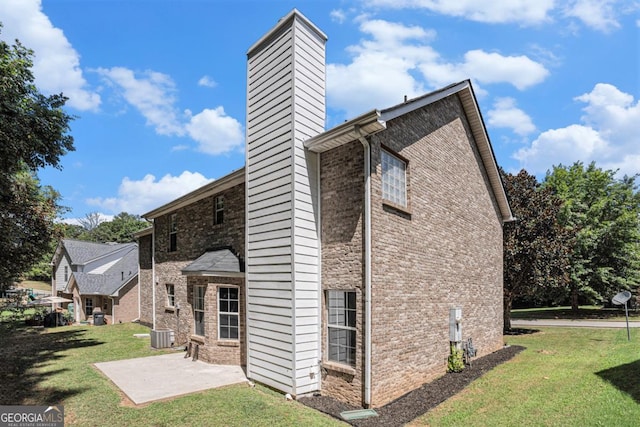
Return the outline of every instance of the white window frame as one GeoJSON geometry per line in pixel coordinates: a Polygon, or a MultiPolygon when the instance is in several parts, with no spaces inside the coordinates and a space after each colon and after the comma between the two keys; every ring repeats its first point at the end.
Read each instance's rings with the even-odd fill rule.
{"type": "Polygon", "coordinates": [[[206,285],[194,285],[193,292],[193,300],[194,322],[194,334],[200,336],[205,336],[205,303],[206,285]],[[198,316],[202,316],[200,320],[198,320],[198,316]]]}
{"type": "Polygon", "coordinates": [[[214,224],[222,224],[224,221],[224,196],[220,195],[221,196],[216,196],[214,199],[214,224]]]}
{"type": "Polygon", "coordinates": [[[174,307],[175,305],[175,286],[176,285],[167,283],[165,286],[167,294],[167,306],[170,307],[174,307]]]}
{"type": "Polygon", "coordinates": [[[384,149],[381,149],[382,191],[382,198],[387,201],[395,205],[406,207],[408,199],[407,194],[407,170],[408,162],[401,158],[384,149]]]}
{"type": "Polygon", "coordinates": [[[223,340],[231,340],[236,341],[240,339],[240,326],[239,322],[240,298],[240,288],[233,286],[220,286],[218,289],[218,301],[217,305],[218,309],[218,339],[223,340]],[[227,298],[223,298],[223,290],[235,290],[237,298],[231,298],[228,294],[227,298]],[[234,328],[237,332],[235,337],[231,337],[231,332],[234,328]],[[223,325],[223,318],[228,320],[227,325],[223,325]],[[235,303],[235,311],[232,310],[234,301],[235,303]],[[232,319],[235,319],[235,326],[232,322],[232,319]]]}
{"type": "Polygon", "coordinates": [[[67,282],[68,282],[68,266],[65,265],[64,268],[64,281],[67,282]]]}
{"type": "Polygon", "coordinates": [[[92,298],[85,298],[85,315],[88,316],[93,315],[94,306],[92,298]]]}
{"type": "Polygon", "coordinates": [[[327,299],[327,361],[353,366],[356,366],[356,342],[357,338],[356,319],[357,310],[356,295],[356,291],[340,290],[329,290],[326,295],[327,299]]]}

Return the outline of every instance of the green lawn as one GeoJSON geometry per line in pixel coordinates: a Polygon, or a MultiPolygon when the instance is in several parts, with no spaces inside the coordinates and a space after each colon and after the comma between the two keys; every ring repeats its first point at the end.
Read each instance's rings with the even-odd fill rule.
{"type": "MultiPolygon", "coordinates": [[[[65,407],[66,425],[159,426],[203,425],[248,426],[318,426],[343,425],[337,421],[296,402],[286,402],[282,395],[259,385],[253,388],[243,385],[231,386],[137,407],[127,404],[118,389],[92,365],[97,362],[160,354],[161,351],[150,349],[148,339],[136,339],[133,334],[149,330],[136,324],[123,324],[100,327],[62,327],[43,331],[6,321],[0,324],[0,405],[41,405],[62,403],[65,407]]],[[[473,383],[462,392],[415,421],[411,425],[450,426],[612,426],[636,426],[640,416],[640,329],[633,329],[631,342],[627,341],[625,329],[542,328],[538,333],[504,337],[508,343],[528,347],[512,360],[498,367],[473,383]]]]}
{"type": "Polygon", "coordinates": [[[45,291],[51,291],[51,283],[39,281],[28,281],[26,280],[19,283],[18,286],[22,288],[29,288],[34,290],[45,291]]]}
{"type": "Polygon", "coordinates": [[[413,426],[425,425],[434,426],[535,426],[637,426],[640,419],[640,330],[634,329],[629,343],[625,329],[541,328],[540,332],[534,334],[504,337],[509,344],[528,347],[508,363],[503,364],[473,383],[461,393],[412,423],[413,426]]]}
{"type": "MultiPolygon", "coordinates": [[[[570,307],[535,308],[523,309],[516,309],[511,311],[511,319],[583,319],[594,320],[621,321],[625,321],[625,313],[624,308],[605,308],[598,306],[580,306],[578,313],[574,313],[570,307]]],[[[629,320],[634,321],[640,320],[640,310],[628,310],[629,320]]]]}
{"type": "Polygon", "coordinates": [[[78,326],[54,328],[41,332],[14,322],[1,322],[0,328],[0,405],[37,405],[64,404],[66,425],[153,426],[178,426],[187,425],[210,426],[326,426],[342,424],[331,418],[295,402],[286,402],[282,395],[258,385],[254,388],[243,385],[225,387],[139,407],[127,405],[118,389],[94,367],[92,363],[161,354],[149,347],[149,339],[133,338],[134,333],[148,332],[147,328],[134,324],[121,324],[102,327],[78,326]]]}

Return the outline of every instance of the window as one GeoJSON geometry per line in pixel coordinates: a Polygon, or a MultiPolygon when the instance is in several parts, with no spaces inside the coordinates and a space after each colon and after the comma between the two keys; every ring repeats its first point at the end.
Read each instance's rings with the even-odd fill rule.
{"type": "Polygon", "coordinates": [[[167,298],[167,306],[172,307],[176,306],[175,305],[175,288],[173,284],[166,284],[167,298]]]}
{"type": "Polygon", "coordinates": [[[85,301],[85,312],[86,316],[89,316],[93,314],[93,299],[91,298],[86,298],[85,301]]]}
{"type": "Polygon", "coordinates": [[[64,266],[64,281],[67,282],[68,280],[68,266],[64,266]]]}
{"type": "Polygon", "coordinates": [[[407,207],[406,174],[407,162],[395,156],[384,150],[381,150],[382,180],[382,195],[383,199],[400,206],[407,207]]]}
{"type": "Polygon", "coordinates": [[[205,320],[204,316],[205,302],[205,293],[206,287],[202,285],[195,285],[194,288],[194,301],[193,305],[194,309],[194,322],[195,326],[194,331],[195,335],[204,336],[205,332],[205,320]]]}
{"type": "Polygon", "coordinates": [[[214,224],[221,224],[223,223],[224,215],[224,197],[222,196],[218,196],[214,198],[214,224]]]}
{"type": "Polygon", "coordinates": [[[169,252],[173,252],[177,250],[177,214],[172,214],[170,217],[169,241],[169,252]]]}
{"type": "Polygon", "coordinates": [[[328,360],[350,365],[355,366],[356,328],[356,294],[352,291],[328,291],[328,360]]]}
{"type": "Polygon", "coordinates": [[[239,288],[220,287],[218,294],[219,329],[219,339],[239,339],[239,288]]]}

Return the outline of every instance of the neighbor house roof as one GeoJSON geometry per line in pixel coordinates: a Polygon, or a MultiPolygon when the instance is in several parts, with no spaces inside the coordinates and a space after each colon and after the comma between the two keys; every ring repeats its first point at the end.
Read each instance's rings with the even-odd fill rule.
{"type": "Polygon", "coordinates": [[[387,122],[401,116],[452,95],[458,95],[460,99],[476,143],[492,189],[502,216],[502,220],[506,222],[514,219],[509,205],[500,175],[495,157],[470,80],[465,80],[383,110],[374,110],[337,126],[304,142],[304,146],[311,151],[321,153],[366,136],[372,135],[385,129],[387,122]]]}
{"type": "Polygon", "coordinates": [[[206,252],[182,270],[183,275],[216,276],[244,276],[244,266],[240,259],[229,249],[224,249],[214,250],[206,252]]]}
{"type": "Polygon", "coordinates": [[[133,243],[99,243],[67,239],[62,239],[62,245],[71,259],[71,264],[76,265],[84,265],[92,261],[95,261],[114,253],[115,252],[129,249],[137,244],[133,243]]]}
{"type": "Polygon", "coordinates": [[[76,272],[72,273],[81,295],[91,294],[102,295],[117,296],[118,291],[132,280],[137,277],[138,269],[138,249],[136,244],[128,244],[128,249],[121,258],[105,264],[95,269],[88,272],[76,272]]]}

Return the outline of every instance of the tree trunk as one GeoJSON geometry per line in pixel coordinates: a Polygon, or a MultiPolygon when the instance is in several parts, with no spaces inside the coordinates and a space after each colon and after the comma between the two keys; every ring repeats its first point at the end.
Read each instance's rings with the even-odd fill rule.
{"type": "Polygon", "coordinates": [[[511,330],[511,316],[512,298],[505,296],[503,299],[503,332],[507,332],[511,330]]]}
{"type": "Polygon", "coordinates": [[[577,286],[573,286],[571,290],[571,304],[572,312],[577,314],[579,309],[578,304],[578,290],[577,286]]]}

